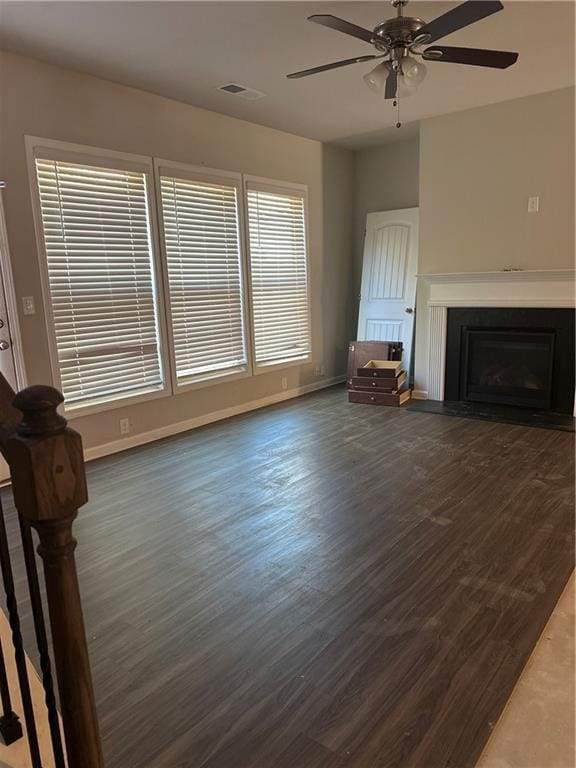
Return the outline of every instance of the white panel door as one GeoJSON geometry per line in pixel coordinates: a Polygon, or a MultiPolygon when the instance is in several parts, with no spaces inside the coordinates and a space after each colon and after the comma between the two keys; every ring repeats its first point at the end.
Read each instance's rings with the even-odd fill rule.
{"type": "Polygon", "coordinates": [[[364,249],[361,293],[357,339],[375,341],[401,341],[403,345],[403,362],[406,370],[410,369],[416,295],[416,279],[418,260],[418,207],[393,211],[369,213],[367,217],[364,249]]]}

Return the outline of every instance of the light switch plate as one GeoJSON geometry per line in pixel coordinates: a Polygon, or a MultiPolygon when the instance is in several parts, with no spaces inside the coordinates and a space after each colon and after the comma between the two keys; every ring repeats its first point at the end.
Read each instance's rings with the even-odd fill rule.
{"type": "Polygon", "coordinates": [[[23,311],[24,315],[35,315],[35,304],[33,296],[22,296],[23,311]]]}
{"type": "Polygon", "coordinates": [[[539,212],[539,196],[528,197],[528,212],[535,213],[535,212],[539,212]]]}

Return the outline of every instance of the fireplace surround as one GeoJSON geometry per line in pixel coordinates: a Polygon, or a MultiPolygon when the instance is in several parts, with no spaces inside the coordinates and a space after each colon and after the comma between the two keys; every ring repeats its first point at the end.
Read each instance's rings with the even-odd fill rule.
{"type": "MultiPolygon", "coordinates": [[[[573,341],[565,344],[567,338],[573,337],[576,284],[574,270],[551,269],[547,270],[504,270],[500,272],[425,274],[419,275],[414,398],[428,401],[429,409],[434,409],[433,401],[451,410],[507,411],[525,415],[529,411],[553,414],[554,407],[562,409],[559,418],[573,422],[574,406],[573,360],[574,354],[573,341]],[[469,312],[482,311],[483,316],[461,323],[468,331],[460,340],[477,359],[480,354],[480,365],[486,363],[486,356],[494,353],[496,347],[507,347],[509,357],[527,355],[538,370],[525,372],[526,376],[535,375],[541,379],[553,358],[552,371],[546,382],[520,382],[524,397],[539,399],[538,403],[509,405],[502,397],[523,396],[518,392],[506,392],[501,388],[487,392],[484,387],[494,387],[495,380],[482,378],[475,367],[465,369],[468,380],[463,383],[461,349],[456,364],[450,351],[454,345],[453,329],[448,327],[459,314],[469,312]],[[500,320],[484,324],[489,315],[484,310],[491,310],[493,318],[500,314],[500,320]],[[536,314],[532,311],[543,310],[556,311],[560,314],[536,314]],[[564,382],[564,393],[553,391],[564,382]],[[485,400],[487,394],[497,396],[494,401],[485,400]],[[564,358],[564,371],[556,368],[564,358]],[[532,345],[531,354],[525,348],[524,344],[532,345]],[[501,319],[512,309],[507,319],[501,319]],[[530,330],[532,337],[525,336],[530,330]]],[[[487,373],[508,376],[507,385],[514,389],[514,381],[509,379],[509,372],[501,368],[487,373]]],[[[496,386],[504,386],[501,380],[496,386]]]]}

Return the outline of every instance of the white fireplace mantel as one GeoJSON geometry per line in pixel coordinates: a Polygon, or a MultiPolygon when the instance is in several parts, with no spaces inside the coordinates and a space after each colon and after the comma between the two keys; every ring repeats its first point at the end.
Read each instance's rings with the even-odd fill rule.
{"type": "Polygon", "coordinates": [[[444,400],[444,378],[446,349],[447,311],[449,307],[527,307],[572,308],[576,306],[575,293],[575,270],[521,270],[496,272],[431,274],[419,275],[419,279],[428,284],[429,332],[428,388],[428,399],[444,400]]]}

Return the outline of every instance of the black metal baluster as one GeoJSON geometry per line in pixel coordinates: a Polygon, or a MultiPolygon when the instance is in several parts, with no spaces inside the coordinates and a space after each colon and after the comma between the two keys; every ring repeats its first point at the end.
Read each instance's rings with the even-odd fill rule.
{"type": "Polygon", "coordinates": [[[13,711],[12,706],[8,679],[6,669],[2,644],[0,639],[0,696],[2,704],[2,716],[0,716],[0,733],[6,746],[9,745],[21,738],[23,734],[22,727],[17,714],[13,711]]]}
{"type": "Polygon", "coordinates": [[[61,735],[59,718],[54,689],[48,643],[34,549],[32,534],[29,523],[19,516],[25,563],[31,601],[36,637],[39,654],[43,685],[45,693],[45,701],[48,713],[48,719],[56,768],[66,768],[61,735]]]}
{"type": "Polygon", "coordinates": [[[13,576],[8,545],[7,535],[2,504],[0,498],[0,563],[4,584],[9,621],[12,632],[12,638],[23,709],[31,760],[31,768],[42,768],[37,734],[25,655],[18,613],[13,576]]]}

